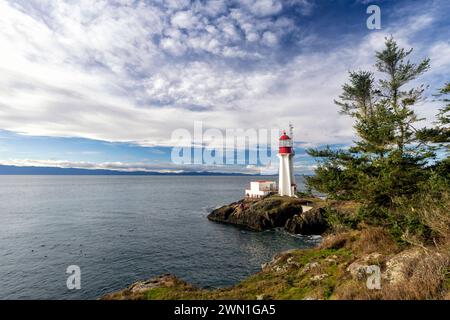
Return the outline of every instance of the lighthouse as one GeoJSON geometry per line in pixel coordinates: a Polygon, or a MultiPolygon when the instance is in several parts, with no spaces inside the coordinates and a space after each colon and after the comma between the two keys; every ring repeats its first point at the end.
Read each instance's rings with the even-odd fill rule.
{"type": "Polygon", "coordinates": [[[279,166],[279,176],[278,191],[279,195],[284,196],[296,197],[296,186],[294,173],[293,166],[293,158],[295,153],[293,147],[293,133],[292,126],[290,126],[289,137],[284,130],[279,140],[279,149],[278,156],[280,161],[279,166]]]}

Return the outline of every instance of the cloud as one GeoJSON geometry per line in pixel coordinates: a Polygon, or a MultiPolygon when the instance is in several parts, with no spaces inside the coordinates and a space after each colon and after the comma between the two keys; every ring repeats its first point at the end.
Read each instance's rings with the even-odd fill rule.
{"type": "Polygon", "coordinates": [[[267,31],[263,33],[262,38],[263,43],[269,46],[273,46],[277,44],[278,40],[276,35],[272,32],[271,31],[267,31]]]}
{"type": "Polygon", "coordinates": [[[215,166],[201,165],[174,165],[173,163],[169,163],[125,162],[103,162],[99,163],[91,162],[81,162],[62,160],[50,160],[28,159],[13,159],[11,160],[0,160],[0,165],[9,165],[23,167],[25,166],[38,167],[72,168],[94,170],[92,169],[111,170],[126,172],[134,172],[138,171],[145,172],[173,173],[192,172],[204,172],[231,173],[260,174],[260,167],[242,166],[234,166],[230,165],[224,166],[213,165],[215,166]]]}
{"type": "Polygon", "coordinates": [[[258,16],[265,16],[274,15],[278,13],[282,10],[282,4],[280,1],[268,0],[243,0],[242,3],[246,6],[249,11],[258,16]]]}
{"type": "Polygon", "coordinates": [[[171,22],[172,26],[183,29],[191,29],[196,27],[199,23],[198,19],[191,11],[187,10],[188,11],[180,11],[174,14],[171,18],[171,22]]]}
{"type": "Polygon", "coordinates": [[[241,74],[231,70],[223,70],[219,67],[213,66],[204,62],[193,62],[185,65],[179,70],[169,67],[161,69],[159,73],[146,79],[142,84],[145,89],[147,96],[153,103],[184,107],[193,105],[202,106],[212,110],[216,108],[232,109],[232,106],[235,102],[244,98],[254,98],[265,93],[269,89],[276,78],[273,74],[267,74],[265,77],[258,72],[252,72],[241,74]]]}
{"type": "MultiPolygon", "coordinates": [[[[380,32],[370,32],[360,37],[342,38],[342,44],[322,50],[305,50],[293,35],[301,34],[301,16],[294,20],[287,12],[291,9],[301,10],[304,15],[311,14],[315,7],[313,1],[246,1],[242,3],[219,1],[116,1],[100,1],[30,1],[0,2],[0,48],[0,128],[24,134],[63,137],[79,137],[109,141],[131,142],[146,146],[169,145],[172,131],[178,128],[192,129],[194,121],[203,121],[206,128],[259,128],[286,127],[290,121],[296,126],[296,139],[306,144],[349,143],[354,139],[351,119],[339,116],[332,100],[338,96],[350,70],[372,68],[374,51],[382,45],[384,36],[393,33],[402,44],[427,47],[424,52],[430,53],[442,74],[449,71],[448,55],[439,55],[448,51],[448,42],[438,37],[426,45],[414,39],[436,21],[432,15],[418,15],[414,29],[408,24],[387,28],[380,32]]],[[[309,34],[314,40],[321,36],[309,34]]]]}
{"type": "Polygon", "coordinates": [[[436,43],[431,47],[429,51],[430,53],[430,57],[433,64],[434,69],[439,70],[441,70],[445,72],[450,66],[450,43],[448,42],[441,41],[436,43]]]}

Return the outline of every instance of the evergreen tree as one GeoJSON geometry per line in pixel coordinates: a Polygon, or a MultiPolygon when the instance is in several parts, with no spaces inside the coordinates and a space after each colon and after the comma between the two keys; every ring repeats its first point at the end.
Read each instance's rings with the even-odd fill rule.
{"type": "Polygon", "coordinates": [[[449,129],[450,121],[450,83],[447,83],[444,87],[439,90],[439,92],[436,96],[442,99],[439,100],[447,104],[440,109],[437,115],[434,128],[427,128],[421,129],[418,133],[418,138],[424,142],[429,142],[438,144],[442,147],[446,148],[448,152],[449,148],[448,144],[450,141],[450,127],[449,129]]]}
{"type": "Polygon", "coordinates": [[[418,64],[411,63],[409,60],[404,60],[411,54],[413,49],[407,50],[398,47],[394,39],[391,37],[385,41],[386,48],[380,52],[376,52],[377,61],[376,66],[379,72],[385,74],[386,78],[380,79],[379,84],[380,89],[379,94],[382,102],[393,114],[396,125],[396,133],[395,140],[399,150],[402,154],[406,145],[416,142],[414,123],[420,120],[411,107],[422,99],[422,94],[424,90],[424,85],[407,90],[403,89],[406,84],[415,79],[429,69],[429,59],[425,59],[418,64]]]}
{"type": "Polygon", "coordinates": [[[429,59],[425,59],[416,65],[407,59],[411,52],[398,47],[393,37],[386,39],[384,50],[376,53],[376,68],[383,77],[376,82],[373,73],[365,71],[349,72],[349,82],[342,87],[343,92],[335,102],[341,109],[341,113],[350,116],[354,119],[357,138],[355,145],[346,150],[333,150],[329,147],[324,150],[308,150],[309,155],[320,158],[320,163],[313,177],[307,179],[309,186],[332,197],[347,199],[355,199],[382,206],[392,205],[392,199],[399,195],[413,194],[417,190],[419,182],[427,179],[428,172],[425,168],[429,159],[435,155],[429,149],[421,145],[413,125],[420,120],[412,108],[422,97],[425,86],[405,90],[405,86],[429,69],[429,59]]]}
{"type": "Polygon", "coordinates": [[[436,121],[434,122],[435,126],[431,128],[424,128],[418,131],[417,136],[422,142],[430,144],[433,151],[438,153],[439,160],[434,167],[439,176],[450,180],[450,102],[450,83],[448,83],[442,88],[441,88],[436,96],[440,98],[439,100],[447,104],[439,110],[436,121]]]}

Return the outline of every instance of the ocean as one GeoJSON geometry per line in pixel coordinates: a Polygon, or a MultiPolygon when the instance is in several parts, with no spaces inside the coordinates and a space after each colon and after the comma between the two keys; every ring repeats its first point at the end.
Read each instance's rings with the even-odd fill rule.
{"type": "Polygon", "coordinates": [[[95,299],[107,293],[124,288],[134,282],[167,273],[172,273],[197,286],[212,288],[231,285],[260,270],[261,264],[268,261],[277,253],[287,249],[312,247],[320,240],[316,237],[293,236],[281,231],[250,232],[231,226],[208,221],[206,216],[214,208],[242,198],[244,189],[255,177],[237,176],[0,176],[0,299],[95,299]],[[65,284],[69,275],[66,271],[69,265],[78,265],[81,271],[81,289],[69,290],[65,284]]]}

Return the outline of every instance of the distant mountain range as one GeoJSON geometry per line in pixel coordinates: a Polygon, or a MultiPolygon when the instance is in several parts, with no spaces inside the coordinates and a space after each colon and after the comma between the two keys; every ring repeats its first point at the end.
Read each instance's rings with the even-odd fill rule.
{"type": "Polygon", "coordinates": [[[192,171],[192,172],[169,173],[155,172],[139,171],[127,172],[114,170],[100,169],[90,169],[70,168],[48,167],[20,166],[4,165],[0,165],[0,175],[122,175],[145,176],[151,175],[166,176],[239,176],[258,176],[259,174],[232,173],[212,172],[207,171],[201,172],[192,171]]]}

